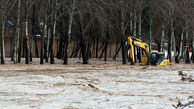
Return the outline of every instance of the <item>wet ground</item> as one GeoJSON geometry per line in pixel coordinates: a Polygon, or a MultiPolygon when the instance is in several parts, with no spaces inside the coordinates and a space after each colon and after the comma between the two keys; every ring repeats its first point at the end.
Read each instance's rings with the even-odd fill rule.
{"type": "MultiPolygon", "coordinates": [[[[29,65],[21,64],[14,65],[12,64],[0,65],[0,109],[176,109],[172,106],[180,102],[184,104],[194,100],[194,82],[183,81],[181,80],[180,71],[185,74],[194,76],[194,64],[182,65],[183,64],[176,65],[174,64],[168,67],[162,67],[158,68],[154,67],[144,67],[125,65],[121,65],[121,61],[109,61],[107,62],[92,60],[89,65],[82,65],[80,60],[72,60],[69,65],[63,65],[58,61],[53,65],[47,64],[43,65],[39,65],[37,61],[29,65]]],[[[194,104],[185,108],[186,109],[194,109],[194,104]]]]}

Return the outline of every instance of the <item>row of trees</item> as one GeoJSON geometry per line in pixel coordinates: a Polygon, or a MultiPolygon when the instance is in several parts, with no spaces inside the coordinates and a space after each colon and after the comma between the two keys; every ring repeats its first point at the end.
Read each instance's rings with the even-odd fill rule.
{"type": "MultiPolygon", "coordinates": [[[[11,55],[12,61],[16,64],[21,61],[22,50],[25,51],[25,63],[27,64],[32,61],[33,47],[35,43],[36,56],[40,58],[40,64],[42,64],[50,59],[50,63],[54,64],[54,58],[63,59],[65,64],[68,64],[68,57],[73,57],[80,49],[82,54],[83,64],[87,64],[89,59],[91,56],[91,50],[95,52],[97,58],[102,58],[103,54],[104,54],[106,62],[107,52],[107,48],[109,44],[114,43],[118,45],[114,58],[115,58],[119,51],[122,50],[122,59],[123,64],[127,64],[127,48],[125,45],[127,38],[130,35],[147,41],[149,33],[149,26],[150,4],[149,0],[0,0],[0,43],[1,64],[5,64],[5,52],[4,39],[9,29],[7,25],[13,24],[11,30],[14,31],[12,37],[11,55]],[[72,56],[68,56],[69,41],[73,41],[77,44],[73,50],[72,56]],[[41,47],[40,56],[38,55],[37,35],[41,35],[41,47]],[[55,48],[54,45],[56,37],[60,39],[59,48],[57,48],[57,56],[54,55],[55,48]],[[98,52],[99,48],[102,48],[102,52],[99,56],[98,52]],[[101,47],[100,47],[99,43],[103,43],[101,47]]],[[[152,27],[152,41],[158,45],[158,51],[164,51],[164,44],[168,42],[169,60],[174,60],[178,63],[180,59],[184,58],[186,64],[190,62],[189,53],[190,47],[194,48],[194,0],[153,0],[152,27]],[[174,51],[174,55],[175,59],[172,58],[171,52],[174,51]]],[[[140,59],[141,55],[136,57],[140,59]]],[[[192,50],[192,54],[194,54],[194,50],[192,50]]],[[[194,58],[191,59],[194,63],[194,58]]]]}

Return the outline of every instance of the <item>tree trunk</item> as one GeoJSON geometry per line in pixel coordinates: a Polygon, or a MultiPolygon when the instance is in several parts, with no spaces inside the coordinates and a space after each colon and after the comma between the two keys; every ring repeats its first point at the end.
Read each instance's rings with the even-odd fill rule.
{"type": "MultiPolygon", "coordinates": [[[[45,26],[44,26],[44,30],[43,29],[44,33],[41,35],[41,51],[40,51],[40,64],[44,64],[44,36],[45,36],[45,26]]],[[[45,24],[44,24],[45,25],[45,24]]]]}
{"type": "MultiPolygon", "coordinates": [[[[81,48],[80,42],[79,44],[75,50],[73,57],[74,58],[76,58],[78,53],[79,53],[79,52],[81,48]]],[[[80,54],[81,56],[81,51],[80,54]]],[[[80,57],[79,56],[79,58],[80,58],[80,57]]]]}
{"type": "MultiPolygon", "coordinates": [[[[126,46],[125,46],[125,24],[124,23],[126,23],[124,22],[125,21],[124,14],[126,13],[124,12],[125,11],[124,8],[122,8],[122,12],[121,12],[121,35],[122,37],[121,37],[121,46],[122,46],[122,63],[125,64],[128,62],[126,61],[126,46]]],[[[122,3],[124,5],[124,1],[122,1],[122,3]]],[[[136,31],[133,33],[136,34],[136,31]]],[[[135,29],[136,27],[133,28],[135,29]]],[[[135,16],[136,17],[136,16],[135,16]]],[[[136,18],[135,19],[136,19],[136,18]]]]}
{"type": "MultiPolygon", "coordinates": [[[[173,47],[174,53],[174,57],[178,56],[177,55],[176,50],[176,42],[174,30],[174,21],[172,17],[171,22],[171,34],[172,42],[171,40],[172,44],[171,44],[173,47]]],[[[171,48],[172,48],[172,47],[171,46],[171,48]]]]}
{"type": "MultiPolygon", "coordinates": [[[[25,64],[29,64],[29,57],[28,52],[29,54],[28,50],[29,52],[28,39],[29,39],[28,34],[28,25],[27,14],[26,16],[25,29],[25,64]]],[[[26,0],[26,1],[27,1],[28,0],[26,0]]]]}
{"type": "Polygon", "coordinates": [[[10,48],[11,46],[10,51],[11,61],[13,61],[14,55],[14,44],[15,34],[14,32],[11,39],[11,43],[10,48]]]}
{"type": "Polygon", "coordinates": [[[172,61],[172,53],[173,47],[172,49],[173,40],[173,36],[171,32],[170,42],[170,46],[169,44],[170,49],[169,53],[170,51],[169,57],[171,63],[172,61]]]}
{"type": "Polygon", "coordinates": [[[46,35],[46,31],[47,33],[46,28],[46,23],[47,19],[46,21],[47,13],[47,5],[48,1],[46,0],[44,0],[44,4],[45,2],[44,7],[44,23],[43,28],[44,26],[43,30],[43,34],[41,36],[41,49],[40,60],[40,64],[44,64],[44,38],[46,35]]]}
{"type": "MultiPolygon", "coordinates": [[[[139,15],[138,28],[138,34],[140,37],[141,40],[142,38],[141,34],[142,36],[142,24],[141,26],[142,22],[141,16],[142,18],[141,14],[142,14],[140,11],[139,15]]],[[[143,49],[139,48],[138,53],[139,57],[138,55],[139,59],[139,62],[143,61],[142,60],[142,50],[143,49]]]]}
{"type": "Polygon", "coordinates": [[[54,37],[54,33],[51,37],[51,46],[49,47],[51,47],[50,60],[50,64],[54,64],[54,39],[55,41],[54,37]]]}
{"type": "Polygon", "coordinates": [[[86,54],[86,47],[85,40],[82,34],[80,37],[80,43],[82,55],[83,60],[83,64],[88,64],[88,62],[86,54]]]}
{"type": "Polygon", "coordinates": [[[133,14],[134,13],[130,12],[130,31],[132,36],[133,26],[133,22],[132,18],[133,14]]]}
{"type": "Polygon", "coordinates": [[[96,58],[98,58],[98,54],[99,42],[99,38],[97,36],[96,41],[96,58]]]}
{"type": "Polygon", "coordinates": [[[158,49],[157,49],[159,53],[161,49],[161,41],[156,40],[158,41],[156,42],[157,46],[158,49]]]}
{"type": "Polygon", "coordinates": [[[162,28],[162,32],[160,45],[160,52],[164,52],[164,44],[165,32],[165,25],[163,23],[162,28]]]}
{"type": "Polygon", "coordinates": [[[57,59],[61,59],[65,56],[63,56],[64,52],[64,45],[65,47],[64,42],[65,42],[64,39],[63,31],[61,31],[63,29],[60,29],[60,34],[59,46],[57,55],[57,59]]]}
{"type": "Polygon", "coordinates": [[[47,44],[46,51],[46,63],[48,63],[49,53],[49,49],[50,43],[51,31],[49,26],[48,31],[47,39],[47,43],[46,46],[47,44]]]}
{"type": "Polygon", "coordinates": [[[112,56],[111,52],[112,54],[112,44],[110,42],[109,47],[110,47],[109,50],[109,58],[113,57],[112,56]]]}
{"type": "Polygon", "coordinates": [[[37,40],[36,34],[34,34],[35,36],[34,35],[35,47],[35,57],[38,58],[39,58],[39,53],[37,40]]]}
{"type": "Polygon", "coordinates": [[[79,44],[75,44],[72,50],[72,52],[70,58],[74,58],[75,54],[77,55],[78,50],[79,52],[80,46],[80,42],[79,44]]]}
{"type": "Polygon", "coordinates": [[[139,15],[138,28],[138,34],[140,37],[141,39],[142,32],[142,28],[141,23],[142,25],[142,18],[141,20],[142,15],[141,17],[141,13],[140,11],[139,15]]]}
{"type": "Polygon", "coordinates": [[[126,58],[126,53],[125,40],[123,38],[121,42],[122,50],[122,63],[125,64],[127,63],[126,58]]]}
{"type": "MultiPolygon", "coordinates": [[[[86,52],[86,44],[84,35],[83,31],[83,27],[81,23],[83,21],[81,20],[82,18],[80,18],[78,23],[79,29],[80,34],[79,35],[80,43],[81,51],[83,62],[83,64],[88,64],[88,62],[86,52]]],[[[81,17],[81,15],[79,16],[81,17]]]]}
{"type": "Polygon", "coordinates": [[[99,60],[102,58],[105,50],[105,45],[106,47],[105,43],[106,44],[105,42],[102,46],[102,50],[99,57],[99,60]]]}
{"type": "Polygon", "coordinates": [[[32,26],[32,31],[31,38],[31,42],[30,46],[31,44],[30,49],[30,60],[32,63],[33,53],[34,44],[35,30],[35,22],[36,24],[35,18],[35,14],[36,6],[34,3],[32,13],[32,20],[31,18],[32,26]]]}
{"type": "Polygon", "coordinates": [[[107,59],[107,52],[109,40],[110,35],[109,37],[109,31],[107,31],[105,44],[104,51],[105,52],[104,56],[104,60],[106,63],[107,59]]]}
{"type": "Polygon", "coordinates": [[[181,39],[179,52],[179,56],[178,59],[180,62],[180,60],[183,56],[183,44],[184,34],[184,30],[182,28],[181,39]]]}
{"type": "Polygon", "coordinates": [[[66,36],[65,41],[65,45],[64,58],[64,65],[67,65],[68,63],[68,50],[69,40],[69,36],[66,36]]]}
{"type": "Polygon", "coordinates": [[[66,16],[63,21],[62,19],[61,22],[60,21],[59,26],[62,28],[59,28],[60,38],[59,42],[59,46],[57,55],[57,59],[62,59],[63,61],[64,57],[64,53],[65,45],[65,40],[66,36],[64,35],[67,33],[67,29],[64,33],[64,29],[65,25],[63,24],[66,24],[66,16]]]}
{"type": "Polygon", "coordinates": [[[54,13],[54,16],[53,14],[51,22],[52,21],[53,22],[52,25],[53,28],[52,29],[51,43],[51,51],[50,60],[50,64],[54,64],[55,63],[54,60],[54,54],[55,54],[54,50],[55,44],[56,30],[57,16],[57,0],[54,0],[53,7],[54,11],[53,9],[54,13]]]}
{"type": "Polygon", "coordinates": [[[106,63],[107,59],[107,50],[108,44],[108,40],[106,40],[105,44],[106,42],[104,50],[105,53],[104,56],[104,60],[106,63]]]}
{"type": "Polygon", "coordinates": [[[5,50],[4,43],[4,39],[5,31],[4,33],[5,27],[5,21],[3,11],[0,16],[1,24],[1,28],[0,32],[1,30],[0,35],[0,45],[1,49],[0,47],[1,54],[0,52],[1,60],[1,64],[5,64],[5,50]]]}
{"type": "MultiPolygon", "coordinates": [[[[1,40],[0,42],[0,61],[1,59],[1,40]]],[[[0,32],[0,41],[1,39],[1,30],[0,32]]],[[[0,27],[0,29],[1,29],[1,28],[0,27]]]]}
{"type": "Polygon", "coordinates": [[[93,37],[89,37],[87,47],[87,59],[89,60],[91,57],[91,49],[92,43],[92,39],[91,38],[93,37]]]}
{"type": "Polygon", "coordinates": [[[184,51],[184,60],[185,64],[186,64],[190,63],[189,54],[189,30],[188,26],[186,26],[187,30],[186,28],[186,45],[184,51]]]}
{"type": "Polygon", "coordinates": [[[168,53],[169,61],[172,62],[172,60],[170,59],[172,59],[171,55],[172,56],[171,52],[172,54],[172,37],[170,37],[170,40],[168,42],[168,53]]]}
{"type": "Polygon", "coordinates": [[[20,37],[19,36],[19,41],[18,54],[18,63],[21,63],[22,54],[23,50],[22,52],[23,49],[21,49],[25,47],[23,46],[24,44],[25,32],[24,34],[25,30],[24,31],[25,27],[25,23],[21,24],[21,28],[20,26],[21,30],[20,37]]]}
{"type": "Polygon", "coordinates": [[[20,29],[20,14],[21,4],[21,0],[18,0],[18,5],[17,14],[17,18],[16,31],[16,35],[15,39],[14,43],[15,41],[14,48],[14,56],[13,61],[14,59],[14,64],[17,64],[18,58],[18,51],[19,43],[20,29]]]}
{"type": "MultiPolygon", "coordinates": [[[[20,34],[19,41],[18,54],[18,63],[21,63],[21,58],[22,50],[23,46],[22,48],[23,42],[23,35],[25,34],[20,34]]],[[[23,27],[22,30],[23,32],[23,27]]]]}
{"type": "Polygon", "coordinates": [[[116,52],[114,56],[113,55],[113,60],[116,60],[116,58],[119,52],[122,47],[122,44],[118,49],[118,51],[116,46],[116,52]]]}
{"type": "MultiPolygon", "coordinates": [[[[134,14],[134,27],[133,34],[135,38],[137,35],[137,16],[135,15],[137,15],[135,11],[134,14]]],[[[134,47],[134,51],[135,55],[134,54],[135,58],[135,64],[137,60],[137,54],[136,56],[137,52],[137,48],[136,50],[137,47],[134,47]]]]}
{"type": "Polygon", "coordinates": [[[193,35],[192,40],[192,61],[194,64],[194,32],[193,30],[192,35],[193,35]]]}
{"type": "Polygon", "coordinates": [[[136,33],[137,26],[136,22],[137,24],[137,19],[136,12],[134,12],[134,32],[133,33],[135,34],[133,34],[135,38],[137,35],[137,31],[136,33]]]}
{"type": "Polygon", "coordinates": [[[30,47],[30,62],[32,62],[33,54],[33,50],[34,46],[33,48],[34,44],[34,40],[32,35],[31,34],[30,47]]]}
{"type": "Polygon", "coordinates": [[[25,43],[26,43],[25,39],[26,35],[25,30],[26,32],[25,28],[26,30],[26,26],[25,25],[26,25],[24,21],[24,30],[23,29],[24,33],[24,36],[22,40],[23,42],[23,43],[22,47],[23,45],[22,50],[22,58],[25,58],[25,43]]]}
{"type": "Polygon", "coordinates": [[[64,59],[64,63],[65,65],[68,64],[68,48],[69,42],[69,38],[71,38],[72,27],[73,19],[73,12],[75,9],[75,2],[73,2],[72,7],[71,13],[70,11],[69,14],[69,20],[68,25],[69,23],[68,27],[68,31],[67,35],[65,39],[65,50],[64,59]]]}

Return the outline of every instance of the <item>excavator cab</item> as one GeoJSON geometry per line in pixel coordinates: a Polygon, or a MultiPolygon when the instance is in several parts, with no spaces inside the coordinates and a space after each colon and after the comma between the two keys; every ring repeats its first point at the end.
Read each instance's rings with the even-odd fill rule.
{"type": "Polygon", "coordinates": [[[169,60],[165,60],[165,54],[162,52],[152,52],[150,57],[151,65],[158,66],[165,66],[170,65],[170,61],[169,60]]]}
{"type": "Polygon", "coordinates": [[[152,52],[150,57],[151,65],[158,65],[164,60],[165,56],[163,53],[156,52],[152,52]]]}

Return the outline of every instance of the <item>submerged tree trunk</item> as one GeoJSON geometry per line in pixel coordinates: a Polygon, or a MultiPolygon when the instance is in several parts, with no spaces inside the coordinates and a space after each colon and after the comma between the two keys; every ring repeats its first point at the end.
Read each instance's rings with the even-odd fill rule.
{"type": "Polygon", "coordinates": [[[31,45],[30,48],[30,60],[32,63],[33,53],[34,44],[35,30],[35,22],[36,24],[35,18],[35,14],[36,6],[34,3],[32,13],[31,23],[32,21],[32,31],[30,45],[31,45]]]}
{"type": "Polygon", "coordinates": [[[122,47],[122,45],[119,46],[119,49],[116,44],[116,48],[115,52],[116,50],[114,57],[113,55],[113,60],[116,60],[116,58],[119,52],[122,47]],[[118,48],[118,49],[117,50],[117,48],[118,48]]]}
{"type": "MultiPolygon", "coordinates": [[[[137,33],[137,15],[135,11],[134,13],[134,23],[133,21],[134,25],[133,24],[134,27],[133,34],[136,39],[137,33]]],[[[134,51],[135,63],[137,62],[137,47],[134,47],[134,51]]]]}
{"type": "Polygon", "coordinates": [[[121,43],[122,51],[122,63],[125,64],[127,63],[126,56],[126,52],[125,41],[122,37],[121,43]]]}
{"type": "Polygon", "coordinates": [[[85,40],[82,34],[80,36],[80,43],[82,55],[83,60],[83,64],[88,64],[88,62],[86,54],[86,47],[85,40]]]}
{"type": "Polygon", "coordinates": [[[35,55],[38,59],[39,57],[39,52],[38,48],[37,37],[35,33],[34,37],[35,45],[35,55]]]}
{"type": "Polygon", "coordinates": [[[50,64],[54,64],[55,62],[54,61],[54,57],[55,51],[54,53],[55,41],[56,33],[56,29],[57,17],[56,19],[57,15],[57,6],[56,8],[57,4],[57,0],[54,0],[53,6],[54,12],[54,14],[51,21],[53,22],[52,27],[53,27],[52,30],[51,43],[51,51],[50,60],[50,64]]]}
{"type": "Polygon", "coordinates": [[[11,41],[10,48],[11,46],[10,51],[11,61],[13,61],[14,55],[14,44],[15,34],[14,32],[11,38],[11,41]]]}
{"type": "MultiPolygon", "coordinates": [[[[121,18],[121,35],[122,35],[121,39],[122,53],[122,63],[125,64],[127,63],[126,56],[126,52],[125,39],[125,26],[124,22],[125,20],[124,16],[125,12],[123,11],[125,11],[123,7],[122,9],[121,18]]],[[[122,1],[123,6],[124,5],[124,1],[122,1]]],[[[135,32],[136,30],[135,28],[137,27],[134,27],[135,32]]],[[[135,34],[137,33],[133,33],[135,34]]],[[[135,15],[135,17],[136,17],[136,16],[135,15]]]]}
{"type": "Polygon", "coordinates": [[[0,12],[1,16],[0,14],[1,26],[0,30],[1,28],[0,32],[1,30],[0,35],[0,48],[1,46],[0,50],[1,64],[5,64],[5,52],[4,41],[5,31],[4,33],[5,27],[5,21],[3,11],[1,14],[0,12]]]}
{"type": "Polygon", "coordinates": [[[107,59],[107,53],[109,41],[110,37],[109,30],[107,29],[105,41],[104,50],[104,60],[106,63],[107,59]]]}
{"type": "Polygon", "coordinates": [[[173,44],[173,38],[174,38],[172,34],[171,34],[169,43],[168,47],[169,45],[169,59],[171,63],[172,61],[172,56],[173,44]]]}
{"type": "MultiPolygon", "coordinates": [[[[107,59],[107,54],[108,42],[108,38],[107,38],[105,43],[104,52],[104,60],[106,63],[107,59]]],[[[107,32],[107,37],[109,37],[108,34],[107,32]]]]}
{"type": "MultiPolygon", "coordinates": [[[[21,60],[22,50],[23,46],[22,48],[23,44],[23,37],[24,39],[23,35],[25,34],[21,33],[19,38],[19,42],[18,53],[18,63],[21,63],[21,60]]],[[[23,32],[23,28],[22,26],[22,30],[23,32]]]]}
{"type": "MultiPolygon", "coordinates": [[[[142,38],[142,18],[140,17],[142,17],[141,13],[142,15],[141,11],[139,14],[138,27],[138,34],[140,37],[141,40],[142,38]]],[[[143,61],[142,60],[142,49],[140,47],[138,51],[139,58],[139,62],[143,61]]]]}
{"type": "Polygon", "coordinates": [[[64,63],[62,64],[67,65],[68,63],[68,52],[69,40],[69,36],[66,36],[65,38],[65,42],[64,55],[64,63]]]}
{"type": "Polygon", "coordinates": [[[92,41],[92,37],[90,37],[88,38],[87,49],[87,59],[89,60],[91,57],[91,53],[92,41]]]}
{"type": "Polygon", "coordinates": [[[109,47],[109,58],[113,57],[112,56],[111,52],[112,54],[112,44],[110,42],[109,47]]]}
{"type": "Polygon", "coordinates": [[[184,30],[182,28],[181,39],[179,51],[178,61],[179,60],[180,62],[180,60],[183,56],[183,44],[184,34],[184,30]]]}
{"type": "Polygon", "coordinates": [[[55,36],[54,32],[53,35],[51,37],[51,46],[50,44],[51,49],[50,58],[50,64],[54,64],[54,39],[55,41],[54,36],[55,38],[54,34],[55,36]]]}
{"type": "Polygon", "coordinates": [[[33,48],[34,44],[33,39],[34,41],[33,36],[31,36],[30,45],[30,62],[32,62],[33,54],[33,49],[34,47],[33,48]]]}
{"type": "Polygon", "coordinates": [[[27,9],[28,5],[28,0],[26,0],[25,3],[25,35],[24,42],[25,46],[24,44],[25,48],[25,64],[29,64],[29,44],[28,46],[29,42],[28,39],[29,41],[28,28],[28,12],[27,14],[28,10],[27,12],[28,7],[27,9]]]}
{"type": "Polygon", "coordinates": [[[83,30],[81,23],[82,19],[81,21],[81,17],[80,20],[78,24],[80,33],[79,36],[80,41],[81,51],[83,62],[83,64],[88,64],[88,62],[86,52],[86,44],[84,35],[83,30]]]}
{"type": "Polygon", "coordinates": [[[51,7],[52,5],[51,9],[50,7],[51,11],[55,11],[52,13],[54,14],[51,19],[52,30],[51,34],[52,32],[51,36],[52,34],[51,39],[51,49],[50,60],[50,64],[54,64],[55,63],[54,60],[55,55],[54,57],[55,51],[54,50],[55,44],[56,30],[57,16],[57,0],[52,1],[54,2],[53,4],[51,0],[51,7]]]}
{"type": "Polygon", "coordinates": [[[194,32],[193,30],[192,35],[193,35],[192,40],[192,61],[194,64],[194,32]]]}
{"type": "Polygon", "coordinates": [[[57,59],[62,59],[63,60],[64,59],[64,55],[65,41],[65,34],[67,33],[67,29],[64,33],[64,29],[65,25],[63,24],[66,24],[66,16],[63,21],[62,19],[60,23],[59,21],[59,26],[62,28],[59,28],[60,39],[59,40],[59,45],[57,55],[57,59]]]}
{"type": "Polygon", "coordinates": [[[172,37],[170,37],[170,40],[168,42],[168,53],[169,61],[172,62],[171,58],[172,60],[172,37]]]}
{"type": "Polygon", "coordinates": [[[172,42],[171,40],[172,44],[171,44],[173,47],[174,53],[174,57],[178,56],[177,55],[176,50],[176,42],[174,30],[174,21],[172,17],[171,24],[171,30],[172,34],[171,32],[172,42]]]}
{"type": "Polygon", "coordinates": [[[29,51],[28,40],[29,39],[28,34],[28,22],[26,18],[25,27],[26,25],[25,29],[26,27],[25,32],[25,64],[29,64],[29,53],[28,55],[29,51]]]}
{"type": "Polygon", "coordinates": [[[16,36],[14,42],[14,59],[13,57],[14,64],[17,64],[18,58],[18,51],[19,43],[20,29],[20,14],[21,4],[21,0],[18,0],[18,5],[17,14],[17,18],[16,31],[16,36]]]}
{"type": "Polygon", "coordinates": [[[96,41],[96,58],[98,58],[98,54],[99,42],[99,38],[97,36],[96,41]]]}
{"type": "Polygon", "coordinates": [[[59,46],[57,54],[57,59],[63,59],[64,57],[64,53],[63,55],[64,51],[64,41],[65,43],[64,38],[63,29],[60,29],[60,33],[59,46]]]}
{"type": "Polygon", "coordinates": [[[68,27],[68,31],[67,35],[65,39],[65,50],[64,59],[64,63],[65,65],[68,64],[68,48],[69,42],[69,38],[71,38],[72,27],[73,19],[73,12],[75,9],[75,2],[73,2],[72,7],[71,13],[70,11],[69,14],[69,22],[67,23],[69,23],[68,27]]]}
{"type": "Polygon", "coordinates": [[[46,0],[44,0],[44,4],[45,2],[44,7],[44,21],[43,30],[43,34],[41,36],[41,49],[40,53],[41,51],[40,56],[40,64],[44,64],[44,38],[46,35],[46,31],[47,33],[46,28],[47,30],[46,25],[46,23],[47,19],[46,21],[47,17],[46,19],[47,15],[47,5],[48,1],[46,0]]]}
{"type": "Polygon", "coordinates": [[[187,24],[186,29],[187,27],[186,32],[186,44],[184,45],[186,45],[184,49],[184,60],[185,64],[186,64],[190,63],[189,54],[189,38],[188,40],[189,36],[189,29],[187,24]]]}
{"type": "Polygon", "coordinates": [[[47,44],[46,51],[46,63],[48,63],[49,55],[50,50],[49,52],[50,41],[51,33],[50,27],[48,27],[48,33],[47,38],[47,42],[46,46],[47,44]]]}

